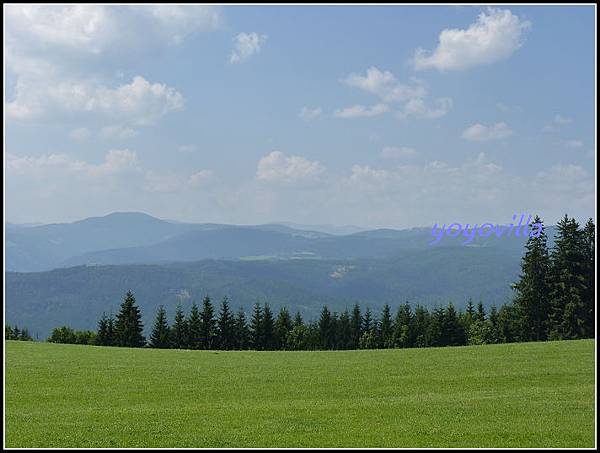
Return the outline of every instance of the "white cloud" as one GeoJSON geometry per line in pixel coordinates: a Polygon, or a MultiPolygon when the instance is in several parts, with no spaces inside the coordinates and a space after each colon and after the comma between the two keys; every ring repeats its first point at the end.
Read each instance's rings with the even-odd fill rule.
{"type": "Polygon", "coordinates": [[[241,33],[234,37],[234,49],[230,56],[230,64],[239,63],[246,60],[255,54],[259,53],[262,45],[267,41],[267,35],[259,35],[254,32],[250,33],[241,33]]]}
{"type": "Polygon", "coordinates": [[[133,128],[121,125],[114,125],[112,126],[107,126],[102,128],[101,132],[101,136],[106,139],[119,139],[123,140],[135,137],[137,135],[137,131],[133,128]]]}
{"type": "Polygon", "coordinates": [[[183,182],[181,177],[174,173],[160,173],[153,171],[147,171],[144,175],[143,189],[148,192],[163,193],[177,192],[181,189],[183,182]]]}
{"type": "Polygon", "coordinates": [[[200,187],[208,183],[213,177],[213,172],[210,170],[201,170],[192,174],[188,179],[188,184],[193,187],[200,187]]]}
{"type": "Polygon", "coordinates": [[[525,32],[531,27],[531,23],[520,19],[509,10],[503,10],[495,8],[488,8],[486,12],[482,12],[478,17],[477,22],[472,24],[466,29],[445,29],[440,33],[438,47],[430,53],[422,49],[416,51],[413,62],[415,69],[435,68],[441,71],[465,69],[477,65],[488,64],[506,59],[523,45],[525,32]]]}
{"type": "Polygon", "coordinates": [[[469,127],[463,132],[462,137],[467,140],[472,141],[486,141],[502,139],[512,136],[513,132],[503,121],[490,126],[486,126],[479,123],[469,127]]]}
{"type": "Polygon", "coordinates": [[[355,87],[379,97],[386,102],[400,102],[415,98],[421,98],[426,96],[427,91],[421,81],[415,80],[412,86],[399,83],[393,74],[388,71],[382,71],[375,67],[370,67],[365,76],[354,74],[349,75],[344,81],[348,86],[355,87]]]}
{"type": "Polygon", "coordinates": [[[423,99],[418,98],[414,98],[410,100],[405,104],[403,109],[398,113],[398,117],[401,119],[412,117],[424,119],[435,119],[443,117],[452,109],[453,103],[452,99],[444,97],[437,100],[436,104],[432,107],[427,105],[423,99]]]}
{"type": "Polygon", "coordinates": [[[381,153],[381,157],[387,159],[394,159],[413,158],[417,156],[417,152],[414,148],[406,147],[399,147],[387,146],[389,147],[384,147],[381,153]]]}
{"type": "Polygon", "coordinates": [[[62,81],[54,83],[45,83],[40,80],[32,80],[18,85],[15,99],[7,104],[6,110],[9,117],[24,120],[46,118],[56,119],[67,116],[78,117],[82,114],[97,114],[112,119],[116,117],[134,125],[147,125],[155,123],[162,116],[172,111],[180,110],[184,104],[184,99],[180,92],[163,84],[151,83],[140,76],[135,76],[130,84],[122,85],[114,89],[88,81],[74,82],[62,81]]]}
{"type": "Polygon", "coordinates": [[[303,107],[299,114],[299,118],[305,121],[310,121],[316,119],[320,117],[322,113],[322,109],[319,107],[312,109],[307,107],[303,107]]]}
{"type": "Polygon", "coordinates": [[[84,127],[80,127],[82,128],[77,128],[72,130],[69,134],[69,136],[72,140],[79,141],[83,141],[87,139],[91,136],[91,133],[89,129],[84,127]]]}
{"type": "Polygon", "coordinates": [[[153,5],[148,7],[152,16],[155,18],[161,32],[167,36],[170,44],[179,44],[190,34],[201,31],[211,31],[219,28],[222,22],[221,14],[217,8],[200,5],[188,5],[184,6],[170,5],[153,5]]]}
{"type": "Polygon", "coordinates": [[[366,107],[361,105],[356,105],[343,109],[334,111],[334,116],[338,118],[351,118],[368,117],[372,117],[380,115],[389,111],[389,106],[385,104],[377,104],[370,107],[366,107]]]}
{"type": "MultiPolygon", "coordinates": [[[[411,85],[401,84],[391,72],[380,70],[376,67],[370,67],[365,75],[351,74],[343,80],[346,85],[357,88],[374,95],[386,102],[403,104],[397,115],[402,119],[409,117],[425,119],[432,119],[439,118],[447,114],[452,107],[452,99],[445,97],[437,99],[435,106],[428,106],[425,100],[428,94],[426,86],[421,80],[413,78],[411,85]]],[[[377,104],[379,110],[367,109],[359,105],[346,109],[337,111],[334,115],[344,117],[374,116],[390,109],[386,104],[377,104]]]]}
{"type": "Polygon", "coordinates": [[[326,169],[317,161],[311,161],[301,156],[287,156],[283,153],[279,151],[274,151],[259,160],[256,174],[256,178],[260,181],[290,185],[299,185],[316,183],[323,175],[326,169]]]}
{"type": "Polygon", "coordinates": [[[92,178],[100,180],[106,177],[140,169],[136,153],[127,149],[115,149],[107,152],[103,163],[95,164],[76,159],[63,153],[44,155],[38,157],[26,156],[17,156],[13,154],[7,154],[7,174],[43,178],[49,177],[60,178],[60,175],[87,179],[92,178]]]}

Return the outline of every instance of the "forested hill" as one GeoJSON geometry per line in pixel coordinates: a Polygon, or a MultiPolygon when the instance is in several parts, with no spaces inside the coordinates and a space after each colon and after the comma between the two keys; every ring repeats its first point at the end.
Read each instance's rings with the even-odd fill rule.
{"type": "Polygon", "coordinates": [[[385,259],[323,260],[306,259],[286,260],[204,260],[199,262],[143,265],[80,266],[37,273],[6,273],[6,315],[8,323],[27,326],[31,332],[45,338],[53,327],[64,324],[66,319],[72,327],[93,329],[102,312],[116,311],[126,290],[133,290],[145,316],[144,323],[148,327],[159,304],[164,304],[169,312],[173,312],[177,303],[190,304],[208,294],[216,301],[225,296],[230,298],[233,307],[243,306],[248,311],[255,302],[269,302],[275,309],[284,304],[293,312],[298,310],[308,319],[317,317],[323,303],[338,311],[358,301],[376,311],[386,302],[395,306],[405,301],[430,305],[453,301],[457,307],[463,307],[468,297],[482,301],[488,306],[493,303],[500,305],[511,297],[510,283],[514,282],[518,275],[521,251],[504,250],[492,247],[457,247],[432,248],[406,252],[400,257],[385,259]]]}

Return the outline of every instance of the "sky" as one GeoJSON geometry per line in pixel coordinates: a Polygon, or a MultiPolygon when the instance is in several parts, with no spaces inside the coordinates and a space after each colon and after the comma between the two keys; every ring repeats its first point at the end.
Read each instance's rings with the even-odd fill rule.
{"type": "Polygon", "coordinates": [[[254,224],[284,221],[307,224],[358,225],[364,227],[406,228],[444,223],[511,223],[513,214],[538,214],[551,225],[566,213],[581,220],[595,216],[595,10],[593,6],[123,6],[56,6],[4,5],[5,96],[5,219],[12,223],[64,222],[121,211],[139,211],[177,221],[254,224]]]}

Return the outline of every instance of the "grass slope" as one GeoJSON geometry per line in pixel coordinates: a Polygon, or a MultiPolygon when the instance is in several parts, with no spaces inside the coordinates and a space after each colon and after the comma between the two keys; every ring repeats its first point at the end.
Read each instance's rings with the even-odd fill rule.
{"type": "Polygon", "coordinates": [[[276,447],[449,447],[594,447],[594,340],[403,350],[316,352],[235,352],[129,349],[19,342],[6,342],[6,446],[11,447],[276,447]]]}

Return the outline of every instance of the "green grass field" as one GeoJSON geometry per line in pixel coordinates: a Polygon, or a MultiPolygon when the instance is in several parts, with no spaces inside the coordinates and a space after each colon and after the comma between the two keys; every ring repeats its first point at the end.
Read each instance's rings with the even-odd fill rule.
{"type": "Polygon", "coordinates": [[[316,352],[229,352],[129,349],[23,342],[6,342],[6,447],[397,447],[593,447],[595,434],[594,340],[556,342],[403,350],[316,352]]]}

